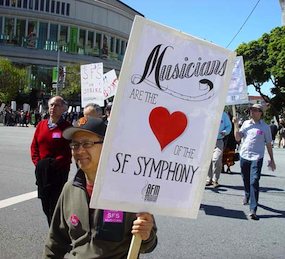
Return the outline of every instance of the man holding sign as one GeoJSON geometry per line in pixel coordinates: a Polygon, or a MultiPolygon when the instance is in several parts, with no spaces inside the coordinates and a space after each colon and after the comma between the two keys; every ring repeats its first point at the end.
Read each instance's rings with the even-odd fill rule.
{"type": "Polygon", "coordinates": [[[73,247],[68,258],[110,258],[114,259],[126,258],[133,233],[141,236],[143,241],[140,250],[141,253],[151,252],[155,247],[157,243],[156,232],[156,228],[153,216],[148,213],[139,213],[137,214],[119,211],[93,209],[89,208],[90,197],[92,193],[107,125],[102,120],[94,117],[83,117],[77,122],[77,126],[66,129],[63,133],[63,137],[72,141],[70,145],[74,159],[78,165],[79,169],[74,179],[66,184],[63,190],[56,207],[49,234],[44,251],[44,258],[62,258],[68,251],[69,246],[72,242],[73,247]]]}

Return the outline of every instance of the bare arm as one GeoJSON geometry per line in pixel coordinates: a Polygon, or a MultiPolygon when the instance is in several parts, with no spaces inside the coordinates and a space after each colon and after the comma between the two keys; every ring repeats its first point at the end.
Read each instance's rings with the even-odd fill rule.
{"type": "Polygon", "coordinates": [[[277,168],[276,167],[273,156],[273,152],[272,148],[271,143],[267,143],[266,145],[268,153],[270,158],[270,162],[268,166],[269,166],[271,167],[273,171],[277,168]]]}
{"type": "Polygon", "coordinates": [[[237,142],[238,142],[240,141],[242,137],[239,131],[239,127],[238,122],[236,117],[233,117],[234,129],[234,135],[237,142]]]}

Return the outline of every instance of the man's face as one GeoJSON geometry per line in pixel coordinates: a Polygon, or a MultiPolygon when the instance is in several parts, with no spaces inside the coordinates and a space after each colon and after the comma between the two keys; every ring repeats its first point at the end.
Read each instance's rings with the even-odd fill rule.
{"type": "Polygon", "coordinates": [[[55,97],[51,99],[49,103],[49,114],[54,117],[59,117],[63,114],[64,110],[65,110],[63,105],[62,104],[62,100],[59,98],[55,97]]]}
{"type": "MultiPolygon", "coordinates": [[[[102,148],[102,144],[96,144],[89,148],[83,148],[81,144],[78,150],[72,150],[72,154],[74,159],[80,168],[81,169],[87,174],[91,175],[96,174],[102,148]]],[[[72,138],[72,142],[82,143],[87,142],[97,142],[101,140],[97,135],[87,132],[83,131],[79,131],[74,134],[72,138]]]]}
{"type": "Polygon", "coordinates": [[[250,114],[251,118],[255,121],[259,121],[261,119],[262,115],[262,111],[260,109],[256,108],[251,108],[250,110],[250,114]]]}
{"type": "Polygon", "coordinates": [[[83,109],[85,110],[83,112],[84,116],[87,116],[100,118],[103,116],[99,116],[96,111],[97,110],[95,110],[91,107],[89,106],[83,109]]]}

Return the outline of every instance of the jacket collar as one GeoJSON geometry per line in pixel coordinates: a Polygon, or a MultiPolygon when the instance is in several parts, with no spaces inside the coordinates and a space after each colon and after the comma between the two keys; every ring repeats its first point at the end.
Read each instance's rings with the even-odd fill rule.
{"type": "Polygon", "coordinates": [[[74,178],[73,182],[73,186],[79,187],[80,188],[86,190],[86,180],[84,172],[80,169],[79,168],[74,178]]]}

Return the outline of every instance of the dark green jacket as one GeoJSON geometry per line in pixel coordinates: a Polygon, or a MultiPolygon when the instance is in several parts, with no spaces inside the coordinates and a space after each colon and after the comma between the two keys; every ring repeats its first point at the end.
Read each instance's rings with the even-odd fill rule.
{"type": "MultiPolygon", "coordinates": [[[[71,243],[72,247],[68,259],[76,258],[79,259],[104,258],[121,259],[126,258],[129,248],[132,236],[131,231],[133,222],[136,218],[136,214],[124,212],[123,223],[117,223],[103,222],[103,210],[95,210],[94,213],[90,213],[89,205],[90,199],[86,189],[86,179],[83,171],[79,170],[73,180],[66,183],[56,206],[48,237],[46,243],[43,258],[63,258],[68,251],[71,243]],[[70,220],[74,217],[78,219],[75,223],[70,220]]],[[[141,253],[151,252],[155,247],[157,243],[156,230],[156,226],[154,225],[149,239],[142,242],[140,250],[141,253]]]]}

